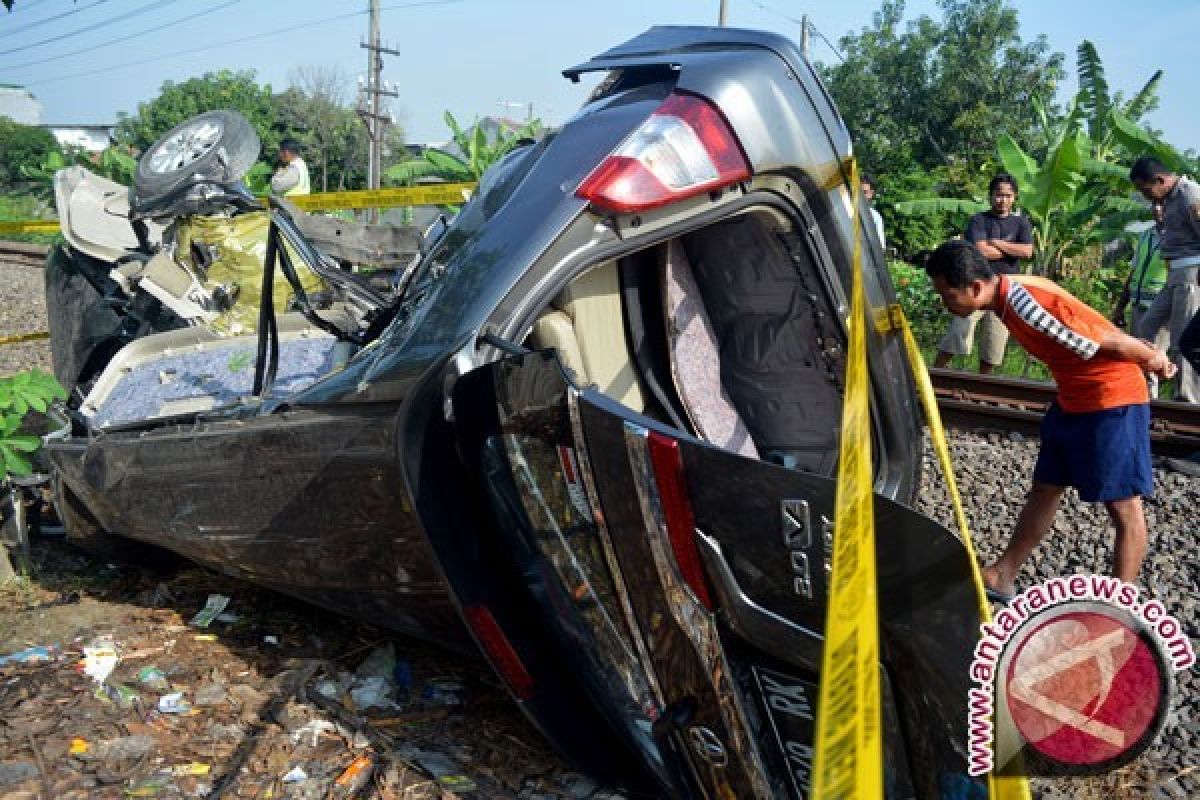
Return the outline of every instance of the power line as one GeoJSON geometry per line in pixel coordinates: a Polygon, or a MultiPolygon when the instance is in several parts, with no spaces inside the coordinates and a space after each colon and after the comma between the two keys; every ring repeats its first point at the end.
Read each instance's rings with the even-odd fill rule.
{"type": "Polygon", "coordinates": [[[127,41],[147,33],[156,32],[220,10],[242,0],[228,0],[223,3],[175,20],[145,28],[139,31],[86,48],[58,55],[19,64],[0,66],[0,70],[14,70],[47,63],[91,52],[98,49],[127,41]]]}
{"type": "Polygon", "coordinates": [[[803,18],[797,18],[761,2],[755,0],[751,0],[754,5],[763,10],[781,17],[795,24],[803,26],[807,24],[807,28],[818,36],[833,52],[841,61],[845,62],[845,57],[841,52],[811,21],[807,21],[803,18]]]}
{"type": "MultiPolygon", "coordinates": [[[[361,10],[252,35],[215,43],[185,50],[179,50],[163,55],[97,69],[90,69],[86,71],[26,82],[25,86],[37,86],[80,77],[92,76],[122,69],[170,59],[228,45],[239,44],[285,33],[326,24],[367,14],[369,10],[361,10]]],[[[445,5],[459,2],[463,0],[424,0],[426,1],[382,7],[381,11],[405,9],[426,6],[445,5]]]]}
{"type": "Polygon", "coordinates": [[[177,2],[177,0],[151,0],[151,2],[123,14],[62,34],[18,47],[0,51],[0,55],[4,55],[62,40],[79,34],[84,33],[119,22],[144,12],[155,6],[162,6],[177,2]]]}
{"type": "Polygon", "coordinates": [[[88,5],[80,7],[45,18],[31,22],[23,26],[11,29],[5,31],[3,35],[7,37],[42,25],[51,22],[70,16],[108,1],[109,0],[98,0],[88,5]]]}

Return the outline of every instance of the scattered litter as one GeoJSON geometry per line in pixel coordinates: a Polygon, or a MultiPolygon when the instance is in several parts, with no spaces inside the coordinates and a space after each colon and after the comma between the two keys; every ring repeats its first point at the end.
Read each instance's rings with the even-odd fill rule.
{"type": "Polygon", "coordinates": [[[138,782],[124,791],[125,797],[136,798],[150,798],[155,797],[166,788],[170,785],[170,781],[168,776],[156,776],[138,782]]]}
{"type": "Polygon", "coordinates": [[[240,615],[226,612],[215,615],[214,619],[217,621],[228,624],[236,624],[240,619],[240,615]]]}
{"type": "Polygon", "coordinates": [[[370,779],[374,768],[374,761],[369,755],[360,755],[341,773],[334,783],[334,790],[337,795],[343,797],[350,797],[366,786],[370,779]]]}
{"type": "Polygon", "coordinates": [[[123,684],[106,682],[99,685],[93,694],[98,699],[106,703],[113,704],[122,709],[128,709],[134,707],[135,703],[140,699],[140,695],[132,688],[123,684]]]}
{"type": "Polygon", "coordinates": [[[307,738],[309,739],[309,746],[314,748],[317,747],[321,734],[328,732],[331,733],[337,731],[337,726],[324,719],[314,719],[309,721],[299,728],[292,732],[292,742],[299,743],[307,738]]]}
{"type": "Polygon", "coordinates": [[[207,628],[219,614],[223,612],[229,603],[231,598],[227,596],[218,594],[212,594],[208,596],[205,607],[192,618],[190,624],[196,627],[207,628]]]}
{"type": "Polygon", "coordinates": [[[394,645],[390,642],[385,645],[375,648],[361,663],[354,673],[361,678],[376,676],[390,678],[393,674],[396,664],[394,645]]]}
{"type": "Polygon", "coordinates": [[[176,777],[195,776],[204,776],[209,774],[211,770],[211,765],[200,762],[192,762],[185,764],[175,765],[168,770],[169,774],[176,777]]]}
{"type": "Polygon", "coordinates": [[[218,637],[214,634],[195,634],[192,638],[196,641],[212,642],[217,641],[218,637]]]}
{"type": "Polygon", "coordinates": [[[158,710],[163,713],[176,714],[186,714],[192,710],[192,706],[184,697],[182,692],[177,692],[161,696],[158,703],[158,710]]]}
{"type": "Polygon", "coordinates": [[[412,673],[410,663],[406,660],[401,659],[396,661],[395,667],[393,671],[393,679],[396,685],[397,696],[400,703],[407,703],[410,699],[412,683],[412,673]]]}
{"type": "Polygon", "coordinates": [[[266,644],[277,646],[279,645],[279,640],[277,636],[271,635],[265,635],[263,638],[263,642],[266,644]]]}
{"type": "Polygon", "coordinates": [[[307,780],[308,774],[301,766],[297,765],[288,771],[282,778],[282,782],[287,783],[299,783],[307,780]]]}
{"type": "Polygon", "coordinates": [[[146,735],[137,734],[103,741],[90,748],[83,754],[94,760],[98,760],[110,767],[119,763],[137,760],[142,758],[154,750],[156,746],[154,740],[146,735]]]}
{"type": "Polygon", "coordinates": [[[82,671],[93,679],[96,683],[101,684],[106,681],[120,661],[115,645],[111,639],[101,638],[83,648],[82,671]]]}
{"type": "Polygon", "coordinates": [[[377,675],[372,675],[356,684],[350,691],[350,698],[355,708],[362,710],[374,707],[385,708],[391,708],[396,707],[396,703],[392,700],[393,687],[387,678],[377,675]]]}
{"type": "Polygon", "coordinates": [[[88,752],[90,746],[86,739],[79,737],[73,737],[69,746],[69,753],[72,755],[80,755],[88,752]]]}
{"type": "Polygon", "coordinates": [[[40,663],[54,660],[57,656],[56,648],[44,646],[36,646],[26,648],[15,653],[0,657],[0,667],[11,663],[40,663]]]}
{"type": "Polygon", "coordinates": [[[137,681],[143,686],[152,691],[164,691],[170,687],[165,673],[156,666],[151,665],[141,668],[136,674],[137,681]]]}

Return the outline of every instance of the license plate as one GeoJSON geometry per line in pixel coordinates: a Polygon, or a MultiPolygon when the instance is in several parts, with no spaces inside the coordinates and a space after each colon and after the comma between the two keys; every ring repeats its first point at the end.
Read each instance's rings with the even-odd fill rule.
{"type": "Polygon", "coordinates": [[[794,797],[805,800],[809,797],[814,754],[815,721],[818,693],[818,684],[786,675],[767,669],[755,666],[752,670],[775,742],[786,763],[794,797]]]}

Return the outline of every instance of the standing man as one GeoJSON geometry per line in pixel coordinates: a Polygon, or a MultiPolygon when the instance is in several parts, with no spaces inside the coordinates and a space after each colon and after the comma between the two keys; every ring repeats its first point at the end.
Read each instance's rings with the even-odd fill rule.
{"type": "MultiPolygon", "coordinates": [[[[1019,191],[1015,178],[1005,173],[999,173],[989,182],[989,197],[991,208],[972,217],[964,234],[965,240],[973,244],[992,267],[994,273],[1007,275],[1021,272],[1020,259],[1031,259],[1033,252],[1032,228],[1027,217],[1013,212],[1019,191]]],[[[994,313],[985,310],[965,317],[953,317],[946,333],[939,344],[935,367],[946,367],[955,355],[970,356],[976,327],[980,327],[980,374],[990,374],[1003,360],[1009,333],[994,313]]]]}
{"type": "Polygon", "coordinates": [[[1130,181],[1150,202],[1162,204],[1164,221],[1160,250],[1169,267],[1165,287],[1142,317],[1141,326],[1135,332],[1139,337],[1150,338],[1162,327],[1168,327],[1170,336],[1169,351],[1177,362],[1179,372],[1176,399],[1195,403],[1200,401],[1200,381],[1196,372],[1180,353],[1180,342],[1185,328],[1200,307],[1200,287],[1197,283],[1200,272],[1200,186],[1190,179],[1171,172],[1160,162],[1150,157],[1142,157],[1135,162],[1130,172],[1130,181]]]}
{"type": "Polygon", "coordinates": [[[291,137],[281,141],[277,166],[270,182],[272,194],[285,196],[306,195],[311,192],[309,175],[306,164],[300,156],[300,143],[291,137]]]}
{"type": "Polygon", "coordinates": [[[887,247],[882,216],[874,206],[874,201],[876,194],[875,182],[871,175],[863,173],[860,178],[860,188],[863,196],[868,202],[868,206],[879,240],[882,252],[886,255],[887,247]]]}
{"type": "MultiPolygon", "coordinates": [[[[1167,266],[1161,255],[1160,244],[1163,221],[1163,210],[1161,204],[1152,204],[1153,224],[1139,235],[1130,264],[1130,270],[1123,288],[1113,309],[1112,320],[1118,327],[1126,328],[1125,308],[1132,302],[1132,317],[1129,329],[1137,336],[1141,330],[1143,318],[1154,300],[1164,290],[1167,274],[1167,266]]],[[[1164,351],[1169,348],[1169,336],[1165,326],[1161,326],[1147,339],[1164,351]]],[[[1149,385],[1151,397],[1157,396],[1157,378],[1152,376],[1149,385]]]]}
{"type": "Polygon", "coordinates": [[[1150,456],[1148,393],[1143,371],[1171,377],[1176,370],[1161,350],[1119,331],[1108,319],[1046,278],[998,274],[979,249],[964,241],[951,241],[937,248],[925,267],[946,308],[960,318],[985,309],[996,314],[1015,339],[1032,355],[1045,363],[1054,377],[1059,393],[1042,421],[1041,444],[1030,491],[1009,544],[996,563],[984,569],[984,581],[994,598],[1011,596],[1019,568],[1051,528],[1065,487],[1074,486],[1083,501],[1103,503],[1116,529],[1112,574],[1129,583],[1136,578],[1147,548],[1147,532],[1141,497],[1152,493],[1153,477],[1150,456]]]}

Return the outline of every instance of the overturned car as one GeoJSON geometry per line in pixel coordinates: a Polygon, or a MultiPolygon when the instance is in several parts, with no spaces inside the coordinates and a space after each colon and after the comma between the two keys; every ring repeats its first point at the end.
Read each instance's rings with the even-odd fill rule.
{"type": "MultiPolygon", "coordinates": [[[[72,396],[61,431],[49,438],[58,502],[73,539],[100,549],[135,539],[330,608],[450,645],[478,645],[532,721],[579,766],[632,792],[675,797],[807,797],[809,786],[830,556],[853,242],[864,238],[867,302],[878,308],[894,298],[872,225],[853,227],[848,134],[822,84],[792,42],[775,35],[729,29],[657,27],[563,74],[603,76],[579,112],[559,130],[517,149],[488,172],[472,199],[445,229],[430,233],[385,292],[366,286],[311,244],[289,208],[271,205],[257,325],[243,333],[147,311],[148,295],[104,282],[125,263],[132,272],[162,253],[142,230],[112,259],[65,249],[47,282],[87,282],[122,334],[87,346],[59,330],[55,353],[73,358],[72,396]],[[287,278],[280,308],[275,265],[287,278]],[[317,291],[305,287],[305,271],[322,279],[317,291]]],[[[914,386],[897,336],[869,330],[887,796],[941,798],[947,785],[970,785],[965,766],[968,666],[978,620],[967,552],[956,536],[909,510],[922,464],[914,386]]],[[[202,176],[193,184],[215,196],[234,189],[202,176]]]]}

